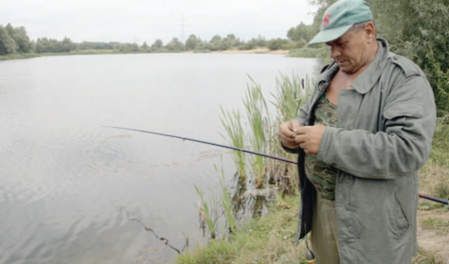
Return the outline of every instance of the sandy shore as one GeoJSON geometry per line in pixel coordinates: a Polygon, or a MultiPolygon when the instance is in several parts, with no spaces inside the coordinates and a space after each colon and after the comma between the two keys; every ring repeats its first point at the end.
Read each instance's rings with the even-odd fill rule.
{"type": "Polygon", "coordinates": [[[234,49],[221,51],[211,52],[214,53],[233,54],[269,54],[282,55],[286,55],[290,52],[287,50],[271,50],[267,48],[256,48],[258,49],[244,50],[234,49]]]}

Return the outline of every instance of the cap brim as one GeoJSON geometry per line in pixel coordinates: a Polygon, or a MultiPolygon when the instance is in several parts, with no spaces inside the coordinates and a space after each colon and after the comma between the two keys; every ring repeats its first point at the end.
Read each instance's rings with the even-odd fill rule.
{"type": "Polygon", "coordinates": [[[343,26],[341,27],[323,30],[321,31],[311,39],[307,45],[310,45],[320,43],[325,43],[336,39],[340,37],[349,30],[352,26],[353,25],[346,25],[348,26],[343,26]]]}

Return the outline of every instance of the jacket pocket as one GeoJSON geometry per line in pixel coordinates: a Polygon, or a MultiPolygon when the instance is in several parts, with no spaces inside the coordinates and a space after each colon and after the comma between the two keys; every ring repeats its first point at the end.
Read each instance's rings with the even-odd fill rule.
{"type": "Polygon", "coordinates": [[[409,222],[406,215],[404,210],[401,205],[397,197],[396,192],[393,196],[393,197],[392,201],[388,207],[388,219],[390,224],[389,227],[390,231],[395,239],[398,239],[402,237],[409,228],[409,222]]]}

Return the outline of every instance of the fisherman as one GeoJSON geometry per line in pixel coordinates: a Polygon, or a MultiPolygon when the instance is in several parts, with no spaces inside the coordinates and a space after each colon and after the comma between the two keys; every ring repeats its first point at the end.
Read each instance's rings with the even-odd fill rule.
{"type": "Polygon", "coordinates": [[[298,165],[300,181],[301,205],[298,239],[302,239],[311,231],[311,243],[317,262],[322,264],[347,263],[366,264],[370,263],[399,264],[410,263],[417,250],[416,231],[416,221],[418,181],[417,172],[428,158],[436,121],[436,111],[432,90],[422,70],[410,60],[390,52],[386,40],[376,37],[376,28],[370,8],[364,0],[339,0],[328,8],[324,14],[320,31],[308,44],[325,43],[329,46],[332,62],[323,68],[316,88],[308,103],[302,108],[298,118],[281,124],[279,130],[279,138],[285,149],[298,155],[298,165]]]}

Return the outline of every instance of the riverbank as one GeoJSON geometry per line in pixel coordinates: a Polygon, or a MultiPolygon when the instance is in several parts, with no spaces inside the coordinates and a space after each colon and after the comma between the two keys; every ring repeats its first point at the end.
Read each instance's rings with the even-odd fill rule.
{"type": "MultiPolygon", "coordinates": [[[[128,52],[120,52],[113,50],[80,50],[82,51],[65,52],[43,53],[18,53],[5,55],[1,55],[0,57],[0,61],[11,60],[26,59],[39,57],[56,56],[60,56],[81,55],[93,55],[114,54],[131,54],[128,52]]],[[[136,54],[138,54],[137,51],[136,54]]]]}
{"type": "Polygon", "coordinates": [[[254,48],[256,49],[246,50],[233,49],[229,50],[217,51],[211,52],[214,53],[233,54],[266,54],[283,55],[287,55],[289,54],[289,50],[271,50],[267,48],[254,48]]]}
{"type": "Polygon", "coordinates": [[[269,208],[270,213],[258,219],[252,220],[241,228],[238,232],[226,239],[221,239],[210,242],[205,248],[197,248],[184,254],[177,258],[177,264],[224,264],[237,263],[241,264],[258,263],[279,263],[292,264],[305,263],[304,255],[305,251],[304,243],[297,244],[293,242],[295,238],[297,222],[298,201],[296,197],[291,196],[284,199],[280,198],[273,204],[269,208]]]}
{"type": "Polygon", "coordinates": [[[286,56],[289,55],[290,50],[271,50],[267,48],[255,48],[257,49],[245,50],[241,50],[237,49],[218,51],[210,51],[206,50],[202,51],[191,51],[171,52],[167,51],[155,52],[122,52],[114,50],[85,50],[69,52],[47,53],[27,53],[23,54],[19,53],[0,56],[0,61],[11,60],[26,59],[39,57],[54,56],[84,55],[93,55],[116,54],[150,54],[183,53],[208,53],[231,54],[265,54],[282,55],[286,56]]]}
{"type": "MultiPolygon", "coordinates": [[[[306,250],[304,240],[297,245],[293,242],[295,238],[297,221],[298,201],[295,197],[277,200],[276,205],[270,206],[270,213],[260,219],[251,221],[242,228],[238,233],[227,239],[212,241],[207,247],[195,249],[185,253],[177,258],[176,264],[206,264],[210,263],[221,264],[237,263],[241,264],[264,263],[307,264],[305,257],[306,250]]],[[[426,202],[421,202],[418,212],[418,236],[419,250],[413,264],[447,264],[449,260],[449,209],[426,202]]]]}
{"type": "Polygon", "coordinates": [[[15,54],[1,55],[0,57],[0,61],[11,60],[26,59],[38,57],[41,55],[32,53],[27,53],[25,54],[15,54]]]}
{"type": "MultiPolygon", "coordinates": [[[[260,263],[307,263],[304,257],[305,248],[304,241],[297,245],[293,243],[297,224],[298,201],[297,196],[292,196],[285,199],[280,198],[271,206],[268,214],[256,220],[252,220],[229,238],[214,241],[204,248],[197,248],[183,254],[177,260],[177,264],[204,264],[209,263],[224,264],[237,263],[241,264],[260,263]]],[[[420,200],[418,211],[418,238],[419,252],[413,263],[418,264],[445,264],[449,263],[449,208],[432,202],[420,200]]],[[[445,150],[449,149],[449,118],[440,119],[434,139],[432,153],[428,162],[420,172],[420,191],[436,196],[445,198],[449,197],[449,153],[445,150]]]]}

